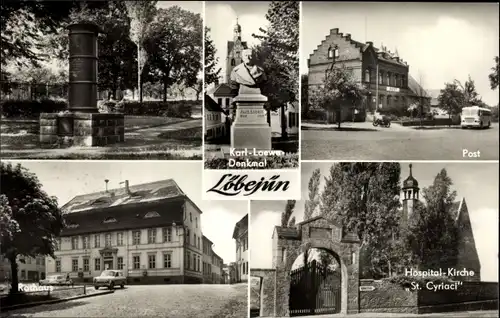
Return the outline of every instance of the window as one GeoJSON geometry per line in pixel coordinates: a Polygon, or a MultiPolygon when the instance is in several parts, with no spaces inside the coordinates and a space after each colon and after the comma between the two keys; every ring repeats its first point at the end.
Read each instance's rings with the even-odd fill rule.
{"type": "Polygon", "coordinates": [[[72,271],[74,272],[78,272],[78,259],[72,259],[72,271]]]}
{"type": "Polygon", "coordinates": [[[356,253],[354,252],[352,252],[351,257],[351,264],[355,264],[356,262],[356,253]]]}
{"type": "Polygon", "coordinates": [[[386,83],[384,84],[389,85],[390,85],[390,81],[391,75],[392,74],[388,73],[386,75],[386,83]]]}
{"type": "Polygon", "coordinates": [[[244,263],[246,264],[246,274],[249,274],[248,270],[249,272],[248,262],[244,263]]]}
{"type": "Polygon", "coordinates": [[[379,71],[378,78],[378,83],[380,84],[384,84],[382,83],[383,79],[383,72],[381,71],[379,71]]]}
{"type": "Polygon", "coordinates": [[[148,244],[152,244],[156,243],[156,231],[157,233],[156,229],[148,229],[148,244]]]}
{"type": "Polygon", "coordinates": [[[120,232],[118,233],[117,234],[117,246],[122,246],[123,244],[123,234],[124,233],[120,232]]]}
{"type": "Polygon", "coordinates": [[[186,237],[185,237],[187,245],[188,244],[190,244],[190,233],[189,229],[186,229],[186,237]]]}
{"type": "Polygon", "coordinates": [[[186,262],[187,260],[186,264],[186,268],[189,269],[191,268],[190,263],[191,259],[190,256],[190,252],[187,252],[186,257],[186,262]]]}
{"type": "Polygon", "coordinates": [[[197,246],[199,249],[201,245],[200,237],[198,237],[197,242],[198,245],[197,246]]]}
{"type": "Polygon", "coordinates": [[[192,214],[191,212],[190,214],[190,222],[192,222],[193,221],[192,214]]]}
{"type": "Polygon", "coordinates": [[[196,240],[197,242],[197,237],[195,233],[194,235],[194,240],[193,245],[195,245],[195,247],[197,243],[196,240]]]}
{"type": "Polygon", "coordinates": [[[105,247],[111,247],[112,244],[111,239],[111,233],[107,233],[106,235],[105,233],[105,247]]]}
{"type": "Polygon", "coordinates": [[[136,269],[140,269],[140,256],[136,255],[137,256],[133,256],[133,268],[136,269]]]}
{"type": "Polygon", "coordinates": [[[72,250],[74,250],[78,249],[78,237],[72,237],[71,240],[72,250]]]}
{"type": "Polygon", "coordinates": [[[103,222],[104,223],[114,223],[118,221],[116,219],[112,217],[110,217],[106,218],[103,222]]]}
{"type": "Polygon", "coordinates": [[[90,246],[90,236],[83,236],[83,249],[88,249],[92,248],[90,246]]]}
{"type": "Polygon", "coordinates": [[[123,270],[124,265],[123,258],[124,257],[118,257],[117,260],[117,267],[119,270],[123,270]]]}
{"type": "Polygon", "coordinates": [[[231,58],[231,66],[235,66],[236,64],[234,57],[232,60],[231,58]]]}
{"type": "Polygon", "coordinates": [[[26,264],[31,264],[32,262],[32,261],[31,257],[29,257],[25,259],[26,264]]]}
{"type": "Polygon", "coordinates": [[[156,255],[148,255],[148,268],[152,269],[156,268],[156,255]]]}
{"type": "Polygon", "coordinates": [[[88,258],[84,258],[83,261],[83,271],[90,271],[90,267],[89,263],[90,263],[88,258]]]}
{"type": "Polygon", "coordinates": [[[99,258],[95,258],[94,261],[94,265],[95,271],[100,271],[101,265],[100,267],[101,263],[101,259],[99,258]]]}
{"type": "Polygon", "coordinates": [[[197,271],[196,270],[196,256],[197,255],[193,254],[193,270],[197,271]]]}
{"type": "Polygon", "coordinates": [[[370,70],[368,69],[366,70],[365,71],[365,82],[369,83],[370,81],[370,70]]]}
{"type": "Polygon", "coordinates": [[[25,270],[21,270],[21,279],[24,279],[22,280],[26,279],[26,274],[25,270]]]}
{"type": "Polygon", "coordinates": [[[393,80],[393,86],[397,86],[395,87],[399,86],[400,81],[399,79],[399,75],[395,74],[393,80]]]}
{"type": "Polygon", "coordinates": [[[172,256],[171,253],[164,253],[164,268],[171,268],[172,266],[172,259],[171,261],[172,256]]]}
{"type": "Polygon", "coordinates": [[[196,216],[195,219],[195,227],[198,228],[198,220],[196,216]]]}
{"type": "Polygon", "coordinates": [[[159,213],[155,211],[150,211],[152,212],[149,212],[143,217],[146,218],[160,217],[159,213]]]}
{"type": "Polygon", "coordinates": [[[57,259],[55,262],[56,266],[55,264],[55,270],[58,274],[59,273],[61,272],[61,260],[57,259]]]}
{"type": "Polygon", "coordinates": [[[201,271],[201,266],[200,268],[201,260],[199,255],[197,258],[197,271],[201,271]]]}
{"type": "Polygon", "coordinates": [[[100,236],[99,234],[95,234],[94,237],[94,244],[95,248],[99,248],[100,246],[100,236]]]}
{"type": "Polygon", "coordinates": [[[134,231],[133,234],[133,245],[137,245],[141,244],[141,231],[134,231]]]}
{"type": "Polygon", "coordinates": [[[163,242],[171,242],[172,240],[172,228],[168,227],[169,228],[163,228],[162,233],[163,231],[163,242]]]}
{"type": "Polygon", "coordinates": [[[56,239],[55,244],[55,250],[61,250],[61,239],[56,239]]]}
{"type": "Polygon", "coordinates": [[[226,98],[225,101],[225,105],[228,107],[230,104],[230,98],[226,98]]]}
{"type": "Polygon", "coordinates": [[[222,98],[218,98],[218,102],[217,100],[218,105],[222,106],[222,98]]]}

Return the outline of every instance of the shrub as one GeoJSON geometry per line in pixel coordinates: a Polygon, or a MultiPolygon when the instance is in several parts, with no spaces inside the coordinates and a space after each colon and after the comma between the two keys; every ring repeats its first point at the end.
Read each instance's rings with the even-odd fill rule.
{"type": "Polygon", "coordinates": [[[321,109],[311,109],[307,112],[302,114],[302,119],[305,120],[312,120],[325,121],[327,120],[327,116],[326,111],[325,111],[321,109]]]}
{"type": "Polygon", "coordinates": [[[42,100],[1,100],[0,105],[1,114],[7,118],[16,117],[34,118],[39,117],[40,113],[53,113],[63,111],[67,108],[67,102],[63,100],[40,99],[42,100]]]}
{"type": "Polygon", "coordinates": [[[122,113],[123,111],[123,104],[124,103],[113,100],[99,100],[97,104],[98,109],[100,113],[116,113],[114,112],[122,113]]]}
{"type": "MultiPolygon", "coordinates": [[[[229,167],[229,158],[219,158],[215,157],[211,158],[206,158],[204,164],[206,169],[233,169],[237,170],[242,169],[248,169],[252,170],[261,169],[289,169],[298,167],[298,154],[286,154],[281,156],[277,155],[269,156],[265,157],[267,164],[265,167],[229,167]]],[[[252,162],[261,162],[265,158],[258,156],[241,156],[237,157],[230,157],[237,162],[245,162],[248,160],[252,162]]]]}
{"type": "Polygon", "coordinates": [[[202,102],[188,101],[169,101],[165,102],[161,101],[143,101],[142,104],[137,101],[123,101],[119,103],[123,110],[124,114],[129,115],[138,115],[161,116],[169,117],[186,118],[190,118],[192,114],[192,108],[202,102]]]}

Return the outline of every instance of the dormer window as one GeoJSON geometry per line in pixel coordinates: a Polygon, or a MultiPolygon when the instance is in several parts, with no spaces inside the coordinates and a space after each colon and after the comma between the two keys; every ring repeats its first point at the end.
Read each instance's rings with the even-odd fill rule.
{"type": "Polygon", "coordinates": [[[79,224],[69,224],[68,223],[67,228],[74,229],[79,227],[79,224]]]}
{"type": "Polygon", "coordinates": [[[150,211],[152,212],[148,212],[144,217],[145,218],[149,218],[160,217],[159,213],[155,211],[150,211]]]}
{"type": "Polygon", "coordinates": [[[117,221],[116,219],[112,217],[110,217],[106,218],[103,222],[104,223],[116,223],[117,221]]]}

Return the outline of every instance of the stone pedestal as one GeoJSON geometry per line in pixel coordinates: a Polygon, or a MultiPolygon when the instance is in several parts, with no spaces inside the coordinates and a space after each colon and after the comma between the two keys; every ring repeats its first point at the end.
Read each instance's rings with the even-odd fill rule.
{"type": "Polygon", "coordinates": [[[235,97],[236,107],[236,115],[235,120],[231,128],[231,148],[238,150],[246,148],[260,150],[271,150],[271,128],[267,122],[266,117],[266,111],[264,105],[268,98],[260,93],[260,89],[241,86],[239,91],[239,95],[235,97]]]}
{"type": "Polygon", "coordinates": [[[42,113],[40,116],[40,144],[56,144],[66,146],[104,146],[124,141],[124,117],[122,114],[100,113],[42,113]]]}

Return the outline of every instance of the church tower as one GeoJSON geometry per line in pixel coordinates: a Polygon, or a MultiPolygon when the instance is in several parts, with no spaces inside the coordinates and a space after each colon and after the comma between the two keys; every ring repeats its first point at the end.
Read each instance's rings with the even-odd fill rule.
{"type": "Polygon", "coordinates": [[[227,51],[226,66],[225,82],[229,84],[230,80],[230,75],[233,68],[237,65],[242,64],[241,51],[247,48],[247,42],[242,42],[241,35],[241,27],[237,20],[233,30],[233,41],[228,41],[227,51]]]}
{"type": "Polygon", "coordinates": [[[409,167],[410,170],[408,178],[404,180],[402,189],[403,193],[403,204],[402,227],[406,227],[408,223],[408,220],[412,217],[414,210],[415,203],[419,200],[419,191],[418,182],[412,175],[412,164],[410,164],[409,167]]]}

